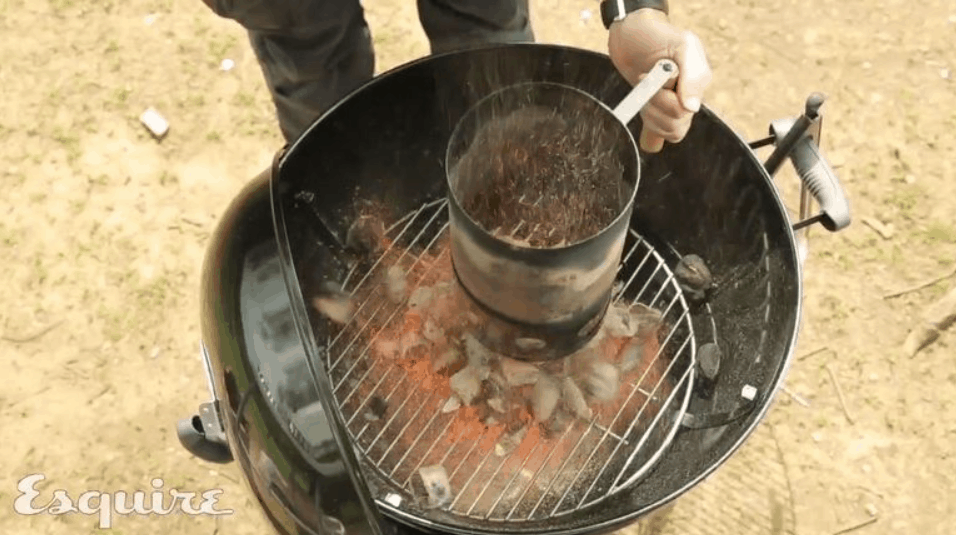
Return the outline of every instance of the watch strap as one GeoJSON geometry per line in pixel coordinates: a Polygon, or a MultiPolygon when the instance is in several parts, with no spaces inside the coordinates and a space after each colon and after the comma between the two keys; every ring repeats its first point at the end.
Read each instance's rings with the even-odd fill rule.
{"type": "Polygon", "coordinates": [[[627,15],[640,9],[655,9],[669,15],[669,8],[667,0],[602,0],[600,8],[602,20],[605,27],[609,29],[612,23],[616,21],[623,20],[627,15]]]}

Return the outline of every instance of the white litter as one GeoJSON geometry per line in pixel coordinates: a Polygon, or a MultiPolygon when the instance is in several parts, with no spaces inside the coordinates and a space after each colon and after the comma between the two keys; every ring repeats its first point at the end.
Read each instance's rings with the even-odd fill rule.
{"type": "Polygon", "coordinates": [[[149,108],[141,114],[140,119],[141,123],[147,128],[156,139],[162,139],[167,133],[169,129],[169,125],[165,118],[152,108],[149,108]]]}
{"type": "Polygon", "coordinates": [[[233,69],[236,63],[232,60],[227,58],[228,59],[223,59],[220,65],[220,70],[227,72],[233,69]]]}

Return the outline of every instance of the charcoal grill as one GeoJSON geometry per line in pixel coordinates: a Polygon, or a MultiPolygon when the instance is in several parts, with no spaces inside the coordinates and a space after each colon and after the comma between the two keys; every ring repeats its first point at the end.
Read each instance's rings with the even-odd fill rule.
{"type": "Polygon", "coordinates": [[[385,299],[381,277],[395,261],[420,268],[411,285],[433,283],[429,269],[448,256],[448,204],[442,165],[445,147],[458,119],[479,100],[504,85],[545,80],[577,87],[608,103],[618,102],[630,89],[603,54],[559,46],[524,44],[451,53],[414,62],[381,76],[346,98],[275,159],[274,165],[247,186],[228,209],[210,245],[203,278],[202,353],[213,399],[179,427],[181,442],[201,458],[216,462],[238,461],[269,520],[281,533],[599,533],[621,528],[675,499],[709,475],[737,450],[759,423],[786,373],[799,324],[802,262],[807,226],[816,221],[833,232],[849,225],[849,211],[838,182],[818,151],[820,101],[813,97],[804,116],[772,123],[770,137],[748,145],[706,107],[697,115],[685,141],[642,159],[641,182],[612,299],[660,310],[668,327],[641,377],[625,385],[626,399],[616,411],[577,421],[541,448],[501,455],[482,454],[478,442],[452,433],[454,416],[439,410],[444,399],[421,387],[406,369],[369,357],[377,333],[356,318],[376,318],[376,326],[396,320],[405,304],[385,299]],[[385,207],[387,250],[363,257],[346,247],[348,227],[370,206],[385,207]],[[338,282],[364,312],[342,325],[330,321],[307,303],[331,281],[338,282]],[[705,300],[689,299],[674,273],[682,256],[692,253],[704,258],[718,282],[705,300]],[[793,225],[771,177],[789,155],[804,181],[800,221],[793,225]],[[417,474],[421,466],[444,465],[449,475],[452,498],[440,508],[431,504],[417,474]],[[704,344],[718,344],[723,356],[718,374],[702,374],[697,352],[704,344]],[[757,148],[776,145],[765,165],[756,160],[757,148]],[[811,215],[811,193],[820,203],[820,213],[811,215]]]}

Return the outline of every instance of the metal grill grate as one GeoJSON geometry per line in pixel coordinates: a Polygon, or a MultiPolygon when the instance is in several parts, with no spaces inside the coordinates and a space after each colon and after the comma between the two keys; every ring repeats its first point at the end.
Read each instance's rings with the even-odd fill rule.
{"type": "MultiPolygon", "coordinates": [[[[406,493],[403,503],[419,503],[424,494],[416,475],[420,467],[441,464],[447,471],[454,496],[449,512],[465,517],[489,521],[530,521],[563,515],[591,505],[638,481],[654,464],[675,435],[690,398],[695,366],[695,340],[687,305],[664,259],[632,229],[619,271],[614,298],[657,308],[671,327],[640,379],[621,388],[629,394],[615,414],[597,414],[591,422],[577,421],[555,439],[539,442],[529,451],[516,451],[504,456],[480,452],[479,442],[454,431],[455,416],[441,412],[444,399],[419,387],[403,368],[371,357],[369,351],[376,338],[371,319],[344,325],[328,343],[327,364],[333,388],[352,439],[372,467],[406,493]],[[389,409],[384,417],[370,421],[364,417],[374,396],[385,400],[389,409]]],[[[435,256],[450,254],[442,238],[447,234],[447,203],[443,199],[423,205],[387,229],[391,244],[385,254],[364,274],[353,270],[344,284],[353,295],[370,293],[357,307],[379,325],[400,319],[405,305],[395,305],[369,286],[379,280],[372,274],[388,269],[387,262],[404,261],[417,264],[423,260],[412,251],[423,250],[435,256]]],[[[430,276],[428,267],[410,284],[413,289],[430,276]]]]}

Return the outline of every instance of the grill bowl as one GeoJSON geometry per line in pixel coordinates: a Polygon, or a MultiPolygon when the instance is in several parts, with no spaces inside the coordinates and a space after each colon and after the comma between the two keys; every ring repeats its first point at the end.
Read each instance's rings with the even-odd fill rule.
{"type": "MultiPolygon", "coordinates": [[[[453,128],[468,109],[498,88],[518,83],[542,81],[571,85],[607,103],[617,103],[630,89],[606,56],[582,50],[548,45],[512,45],[426,58],[383,75],[341,102],[288,149],[265,182],[270,189],[264,205],[260,181],[228,211],[217,231],[205,265],[203,336],[211,354],[213,382],[228,409],[224,416],[225,430],[234,451],[256,482],[263,458],[284,469],[270,472],[275,484],[252,483],[269,515],[293,533],[306,533],[289,514],[305,519],[316,518],[316,510],[331,511],[329,469],[371,493],[375,507],[393,522],[431,532],[468,534],[529,533],[577,534],[605,532],[623,527],[673,500],[704,479],[738,449],[758,425],[789,365],[800,317],[801,273],[788,215],[768,174],[745,141],[706,107],[697,114],[685,140],[641,161],[641,183],[629,224],[630,246],[641,241],[672,271],[681,256],[692,252],[706,260],[720,287],[706,307],[687,307],[689,347],[716,341],[725,353],[713,396],[704,397],[691,388],[674,388],[683,398],[655,458],[633,465],[647,468],[622,472],[617,491],[572,513],[522,521],[482,521],[463,515],[417,508],[389,497],[397,491],[362,454],[352,454],[353,431],[347,429],[348,412],[335,398],[330,346],[337,329],[306,303],[328,281],[346,281],[355,267],[343,246],[349,226],[370,199],[389,207],[389,222],[446,198],[443,156],[453,128]],[[284,333],[281,349],[247,337],[259,328],[255,319],[240,320],[230,307],[256,309],[258,301],[236,294],[235,280],[264,279],[282,277],[286,312],[258,313],[274,335],[284,333]],[[296,428],[294,416],[304,404],[320,400],[328,408],[325,414],[337,451],[327,437],[320,448],[296,428]],[[275,260],[278,271],[268,276],[242,267],[256,239],[275,260]],[[302,399],[287,393],[298,382],[310,393],[302,399]],[[249,395],[251,384],[262,394],[249,395]],[[267,498],[281,491],[284,499],[267,498]]],[[[631,263],[638,285],[652,284],[653,274],[631,263]]],[[[692,383],[693,365],[682,368],[692,383]]],[[[339,517],[348,526],[354,511],[339,517]]],[[[684,375],[665,374],[675,383],[684,375]]],[[[639,119],[630,128],[639,132],[639,119]]]]}

